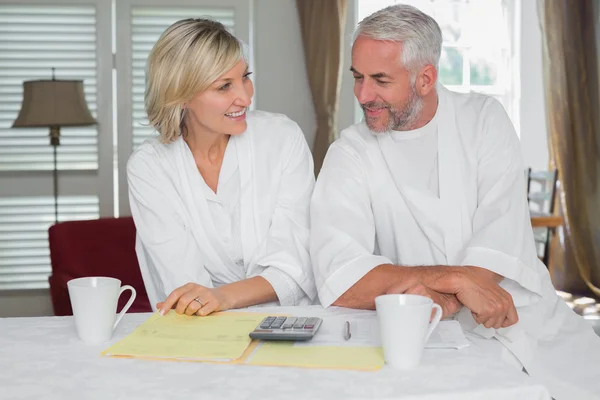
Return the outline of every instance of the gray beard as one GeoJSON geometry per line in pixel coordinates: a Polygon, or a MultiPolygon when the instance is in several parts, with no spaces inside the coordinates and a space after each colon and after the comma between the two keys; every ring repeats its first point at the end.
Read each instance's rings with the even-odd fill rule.
{"type": "Polygon", "coordinates": [[[388,104],[371,102],[361,105],[364,115],[365,121],[369,129],[376,133],[381,133],[393,130],[399,131],[410,130],[417,121],[421,113],[423,106],[423,100],[418,96],[414,87],[412,87],[406,104],[403,108],[399,110],[391,108],[388,104]],[[374,123],[374,119],[367,116],[365,108],[388,108],[390,115],[387,126],[384,128],[378,128],[374,123]]]}

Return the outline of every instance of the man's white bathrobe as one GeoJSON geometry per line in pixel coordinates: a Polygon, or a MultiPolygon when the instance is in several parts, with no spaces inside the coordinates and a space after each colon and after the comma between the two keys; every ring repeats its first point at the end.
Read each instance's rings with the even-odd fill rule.
{"type": "Polygon", "coordinates": [[[524,171],[519,140],[509,119],[501,105],[495,99],[482,95],[453,93],[440,86],[437,119],[437,150],[439,181],[439,197],[428,191],[420,190],[400,179],[401,174],[396,170],[391,133],[373,134],[363,121],[343,131],[340,138],[329,149],[317,182],[311,205],[311,254],[319,298],[326,308],[369,271],[380,264],[411,265],[468,265],[486,268],[505,277],[501,284],[512,296],[521,320],[512,327],[494,330],[476,324],[469,310],[463,308],[456,317],[465,329],[488,338],[494,337],[505,345],[505,358],[515,363],[514,355],[532,376],[542,381],[557,400],[590,399],[600,397],[600,341],[588,323],[578,316],[556,295],[547,270],[536,254],[525,190],[524,171]]]}
{"type": "Polygon", "coordinates": [[[217,232],[205,195],[207,187],[197,168],[190,149],[181,137],[171,144],[162,144],[156,139],[147,141],[135,150],[128,163],[128,179],[131,208],[137,230],[136,250],[145,286],[152,306],[166,298],[172,290],[189,282],[193,282],[210,288],[260,275],[269,281],[277,292],[277,286],[287,285],[285,292],[292,293],[279,301],[283,305],[311,304],[316,294],[308,249],[309,233],[309,204],[314,184],[313,161],[304,136],[298,125],[285,116],[261,112],[249,112],[247,116],[248,129],[239,136],[231,136],[228,146],[235,144],[235,155],[239,171],[240,197],[239,217],[244,266],[236,265],[217,232]]]}

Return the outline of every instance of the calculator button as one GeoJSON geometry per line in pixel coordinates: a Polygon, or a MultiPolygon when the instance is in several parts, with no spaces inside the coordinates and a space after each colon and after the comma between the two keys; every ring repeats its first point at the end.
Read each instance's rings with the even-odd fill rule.
{"type": "Polygon", "coordinates": [[[299,317],[296,322],[293,324],[293,328],[302,329],[307,320],[307,318],[305,317],[299,317]]]}
{"type": "Polygon", "coordinates": [[[264,319],[260,325],[260,328],[263,329],[268,329],[275,320],[275,317],[268,317],[264,319]]]}
{"type": "Polygon", "coordinates": [[[319,318],[313,317],[312,318],[308,318],[308,319],[305,324],[306,325],[313,325],[313,326],[317,323],[318,319],[319,318]]]}
{"type": "Polygon", "coordinates": [[[304,325],[304,329],[305,329],[309,330],[314,328],[314,325],[304,325]]]}
{"type": "Polygon", "coordinates": [[[288,317],[284,324],[282,325],[282,329],[287,329],[292,328],[297,319],[296,317],[288,317]]]}
{"type": "Polygon", "coordinates": [[[270,329],[280,329],[283,324],[283,321],[275,321],[270,327],[270,329]]]}

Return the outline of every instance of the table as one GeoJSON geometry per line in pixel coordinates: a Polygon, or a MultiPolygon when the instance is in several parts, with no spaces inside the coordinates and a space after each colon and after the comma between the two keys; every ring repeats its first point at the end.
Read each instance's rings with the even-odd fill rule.
{"type": "Polygon", "coordinates": [[[552,228],[556,228],[562,226],[564,222],[563,216],[558,215],[549,215],[545,216],[531,216],[531,223],[533,228],[540,227],[552,228]]]}
{"type": "MultiPolygon", "coordinates": [[[[151,314],[128,314],[123,318],[111,341],[99,346],[84,345],[77,337],[72,317],[6,318],[0,320],[0,399],[101,399],[105,400],[202,399],[308,399],[312,400],[333,399],[471,400],[480,399],[492,400],[519,399],[546,400],[550,398],[546,389],[532,378],[499,359],[503,348],[497,341],[469,337],[473,345],[463,350],[425,350],[421,365],[414,370],[403,372],[386,367],[376,372],[326,370],[238,365],[221,365],[193,362],[155,361],[101,357],[100,352],[129,333],[151,314]]],[[[358,314],[373,312],[332,307],[326,310],[319,306],[305,307],[259,307],[243,310],[304,316],[342,316],[350,319],[358,314]]]]}

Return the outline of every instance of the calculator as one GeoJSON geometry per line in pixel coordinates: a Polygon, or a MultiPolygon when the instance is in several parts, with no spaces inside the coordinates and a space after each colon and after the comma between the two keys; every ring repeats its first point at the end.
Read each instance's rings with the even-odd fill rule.
{"type": "Polygon", "coordinates": [[[248,335],[253,339],[284,341],[306,341],[312,339],[321,325],[323,319],[315,317],[297,317],[275,316],[269,316],[262,320],[260,324],[248,335]]]}

